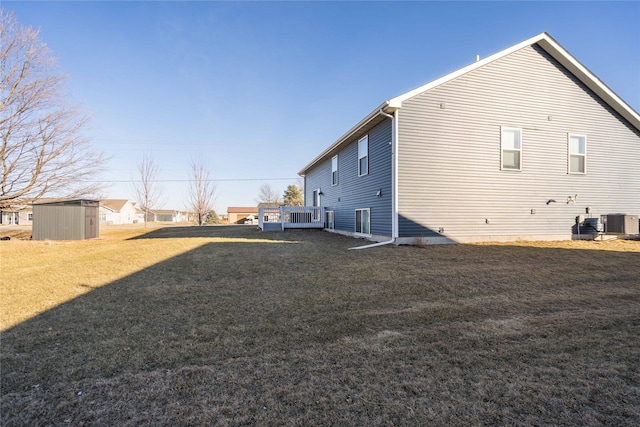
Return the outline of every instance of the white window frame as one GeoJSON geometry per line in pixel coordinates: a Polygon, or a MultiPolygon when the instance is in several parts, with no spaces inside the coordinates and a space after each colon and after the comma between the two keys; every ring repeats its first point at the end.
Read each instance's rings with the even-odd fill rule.
{"type": "Polygon", "coordinates": [[[368,135],[366,135],[359,140],[358,141],[358,176],[365,176],[369,174],[369,167],[368,144],[368,135]],[[361,166],[361,160],[365,158],[366,170],[363,174],[361,166]]]}
{"type": "Polygon", "coordinates": [[[321,205],[321,190],[322,189],[318,188],[314,190],[313,189],[312,202],[314,207],[320,207],[321,205]]]}
{"type": "Polygon", "coordinates": [[[333,230],[334,228],[335,230],[335,211],[331,210],[327,210],[325,213],[326,217],[326,221],[325,228],[333,230]]]}
{"type": "Polygon", "coordinates": [[[587,136],[583,134],[575,134],[569,133],[567,139],[567,163],[568,161],[567,168],[568,174],[572,174],[583,175],[587,173],[587,136]],[[572,138],[582,138],[584,141],[584,153],[574,152],[571,151],[571,142],[572,138]],[[571,161],[572,157],[581,157],[583,161],[583,171],[571,171],[571,161]]]}
{"type": "Polygon", "coordinates": [[[355,209],[354,224],[354,232],[356,235],[365,236],[371,236],[371,215],[370,208],[361,208],[359,209],[355,209]],[[362,218],[361,221],[361,228],[362,229],[358,230],[358,222],[357,218],[358,216],[358,212],[364,212],[366,211],[367,212],[368,232],[364,232],[363,230],[362,223],[362,218]]]}
{"type": "Polygon", "coordinates": [[[334,186],[338,185],[338,155],[337,155],[332,158],[331,168],[332,166],[331,177],[331,185],[334,186]]]}
{"type": "Polygon", "coordinates": [[[501,170],[510,171],[521,171],[523,164],[523,143],[522,139],[523,134],[521,128],[507,127],[502,126],[501,129],[501,143],[500,160],[500,164],[501,170]],[[504,154],[505,150],[512,152],[517,152],[519,157],[519,168],[505,167],[504,162],[504,154]],[[517,149],[509,148],[505,148],[505,132],[514,132],[518,132],[519,148],[517,149]]]}

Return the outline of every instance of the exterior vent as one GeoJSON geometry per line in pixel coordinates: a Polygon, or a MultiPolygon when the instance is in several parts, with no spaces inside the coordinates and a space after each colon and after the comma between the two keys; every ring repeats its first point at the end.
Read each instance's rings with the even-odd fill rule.
{"type": "Polygon", "coordinates": [[[639,222],[638,215],[618,214],[609,214],[603,217],[605,225],[605,232],[612,234],[628,234],[632,235],[640,233],[639,228],[639,222]]]}

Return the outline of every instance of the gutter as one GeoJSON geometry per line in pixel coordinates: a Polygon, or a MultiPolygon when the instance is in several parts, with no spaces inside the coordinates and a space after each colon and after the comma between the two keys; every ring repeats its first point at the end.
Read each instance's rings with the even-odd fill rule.
{"type": "Polygon", "coordinates": [[[395,243],[396,239],[392,238],[392,239],[387,241],[375,243],[367,245],[348,248],[348,250],[353,250],[366,249],[389,244],[395,243]]]}
{"type": "Polygon", "coordinates": [[[365,127],[383,111],[386,109],[390,108],[389,101],[385,101],[349,130],[330,146],[323,151],[317,156],[297,174],[301,176],[304,176],[308,170],[340,146],[347,140],[355,134],[365,127]]]}
{"type": "Polygon", "coordinates": [[[392,237],[390,240],[356,247],[349,248],[348,250],[355,250],[366,249],[395,243],[398,236],[398,212],[397,208],[398,204],[397,193],[398,195],[397,181],[397,145],[397,115],[398,113],[396,109],[393,115],[386,113],[382,107],[378,111],[379,114],[392,119],[392,139],[391,143],[392,147],[392,237]]]}

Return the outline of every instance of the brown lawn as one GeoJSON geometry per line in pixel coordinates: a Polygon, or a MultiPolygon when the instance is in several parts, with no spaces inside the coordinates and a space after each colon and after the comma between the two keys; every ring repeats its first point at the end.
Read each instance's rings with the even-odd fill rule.
{"type": "Polygon", "coordinates": [[[364,242],[323,232],[260,233],[250,226],[104,230],[100,239],[78,242],[38,242],[16,239],[0,242],[1,402],[0,425],[229,425],[640,425],[640,241],[530,243],[429,246],[424,248],[384,246],[355,252],[346,249],[364,242]]]}

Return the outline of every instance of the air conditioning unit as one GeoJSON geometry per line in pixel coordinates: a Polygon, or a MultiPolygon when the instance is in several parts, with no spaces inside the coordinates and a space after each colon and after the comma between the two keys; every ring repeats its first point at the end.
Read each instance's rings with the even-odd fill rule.
{"type": "Polygon", "coordinates": [[[580,229],[581,233],[589,234],[593,234],[602,233],[604,230],[604,226],[599,217],[592,218],[585,218],[580,229]]]}
{"type": "Polygon", "coordinates": [[[638,215],[618,214],[609,214],[603,217],[606,217],[605,224],[605,233],[616,234],[628,234],[632,235],[640,233],[640,225],[638,215]]]}

